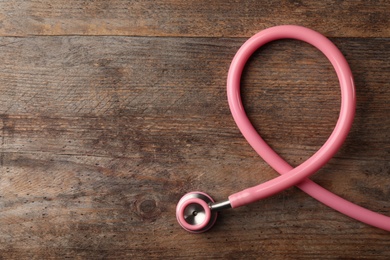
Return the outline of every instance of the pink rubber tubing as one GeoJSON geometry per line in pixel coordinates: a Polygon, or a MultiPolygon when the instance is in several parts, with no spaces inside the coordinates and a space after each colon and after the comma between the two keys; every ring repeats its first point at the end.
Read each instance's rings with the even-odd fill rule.
{"type": "Polygon", "coordinates": [[[284,25],[270,28],[262,31],[250,38],[237,52],[230,66],[227,82],[227,90],[229,106],[235,122],[245,138],[257,153],[274,169],[281,175],[271,180],[229,196],[229,200],[233,208],[239,207],[270,196],[295,185],[314,198],[328,206],[350,217],[365,223],[385,230],[390,231],[390,218],[361,207],[342,198],[321,187],[307,178],[327,163],[338,150],[344,141],[349,131],[353,121],[355,110],[355,91],[352,73],[346,60],[336,46],[324,36],[312,30],[300,26],[284,25]],[[243,69],[250,56],[259,48],[268,42],[286,38],[300,40],[308,43],[319,49],[329,60],[335,69],[340,83],[341,93],[341,107],[338,121],[330,137],[320,149],[311,157],[303,163],[295,168],[291,166],[269,147],[253,127],[246,114],[240,97],[240,81],[243,69]]]}

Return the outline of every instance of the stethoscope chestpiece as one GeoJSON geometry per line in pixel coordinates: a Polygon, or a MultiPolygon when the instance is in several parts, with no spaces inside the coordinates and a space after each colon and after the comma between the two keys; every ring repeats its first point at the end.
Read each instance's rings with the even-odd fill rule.
{"type": "Polygon", "coordinates": [[[191,192],[184,195],[180,200],[177,205],[176,209],[176,213],[177,219],[180,225],[186,230],[193,233],[201,233],[206,231],[210,229],[214,224],[217,218],[217,211],[211,210],[211,206],[215,201],[208,195],[204,193],[200,192],[191,192]]]}

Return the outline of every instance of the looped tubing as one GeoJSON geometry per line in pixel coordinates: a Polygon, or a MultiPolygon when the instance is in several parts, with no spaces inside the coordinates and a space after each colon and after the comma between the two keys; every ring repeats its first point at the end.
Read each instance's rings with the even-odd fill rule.
{"type": "Polygon", "coordinates": [[[234,57],[229,70],[227,82],[227,91],[229,106],[234,119],[241,132],[253,149],[274,169],[281,175],[264,183],[233,194],[229,198],[232,207],[236,208],[273,195],[295,185],[314,198],[328,206],[348,216],[370,225],[390,231],[390,218],[361,207],[342,198],[321,187],[307,178],[328,162],[339,149],[347,136],[352,124],[355,112],[355,91],[352,73],[347,62],[342,54],[332,42],[319,33],[304,27],[292,25],[283,25],[266,29],[256,34],[243,44],[234,57]],[[254,52],[266,43],[276,40],[286,38],[300,40],[308,43],[319,49],[329,60],[335,69],[341,87],[341,108],[337,123],[332,133],[326,142],[314,155],[298,166],[294,168],[281,158],[259,135],[246,115],[240,96],[240,84],[242,72],[247,61],[254,52]]]}

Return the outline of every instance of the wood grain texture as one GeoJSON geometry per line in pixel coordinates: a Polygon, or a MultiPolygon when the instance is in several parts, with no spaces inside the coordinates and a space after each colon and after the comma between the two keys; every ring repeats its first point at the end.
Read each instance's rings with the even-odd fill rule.
{"type": "MultiPolygon", "coordinates": [[[[128,259],[162,258],[289,259],[347,258],[366,259],[390,259],[390,233],[367,226],[335,212],[294,188],[266,200],[235,210],[223,212],[213,230],[201,235],[188,234],[179,227],[175,218],[175,204],[184,193],[194,190],[203,190],[218,200],[223,200],[231,193],[277,176],[248,145],[237,129],[228,109],[225,91],[226,75],[231,59],[245,38],[109,37],[1,37],[0,91],[1,166],[0,188],[0,259],[53,258],[128,259]]],[[[269,44],[256,53],[246,67],[242,82],[244,103],[254,125],[269,143],[293,165],[298,165],[316,151],[328,137],[337,119],[339,100],[338,84],[332,67],[320,52],[304,43],[286,40],[269,44]]],[[[351,66],[356,81],[358,105],[356,119],[351,133],[341,151],[311,179],[345,198],[389,216],[390,134],[390,42],[388,38],[369,39],[333,38],[333,42],[342,50],[351,66]]]]}
{"type": "MultiPolygon", "coordinates": [[[[386,1],[210,1],[51,0],[2,0],[0,4],[0,79],[0,259],[169,259],[173,258],[274,259],[390,259],[390,236],[388,232],[367,226],[335,212],[294,188],[265,200],[240,209],[223,212],[214,228],[205,234],[193,235],[181,230],[175,219],[175,204],[187,191],[202,190],[220,200],[239,190],[278,176],[249,146],[239,132],[229,112],[225,90],[227,72],[232,58],[246,38],[266,27],[282,24],[300,24],[316,30],[331,38],[347,58],[355,77],[358,105],[354,125],[346,142],[338,154],[311,179],[357,204],[390,216],[390,82],[390,2],[386,1]]],[[[326,141],[337,119],[340,101],[337,79],[332,67],[319,51],[305,43],[285,40],[268,44],[256,53],[248,63],[242,79],[242,96],[251,121],[267,142],[292,165],[300,165],[326,141]]]]}
{"type": "Polygon", "coordinates": [[[0,5],[0,35],[6,36],[47,35],[118,35],[141,36],[187,36],[210,37],[249,37],[260,30],[273,25],[288,24],[297,24],[318,30],[329,37],[390,37],[390,2],[386,0],[355,0],[342,1],[338,0],[324,1],[280,0],[279,1],[267,0],[260,1],[254,0],[246,1],[228,0],[206,1],[185,1],[171,0],[155,1],[133,0],[72,0],[68,1],[58,0],[1,0],[0,5]]]}

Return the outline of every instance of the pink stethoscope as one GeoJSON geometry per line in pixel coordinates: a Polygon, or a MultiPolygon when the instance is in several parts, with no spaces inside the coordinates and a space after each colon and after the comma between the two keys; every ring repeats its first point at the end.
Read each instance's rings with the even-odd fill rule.
{"type": "Polygon", "coordinates": [[[341,146],[345,139],[351,127],[355,112],[355,91],[352,73],[347,62],[342,54],[332,42],[319,33],[304,27],[292,25],[284,25],[266,29],[256,34],[243,44],[234,57],[229,70],[227,81],[227,91],[229,106],[234,119],[241,132],[251,146],[280,176],[261,184],[230,195],[227,201],[217,203],[207,194],[200,192],[190,192],[183,196],[178,203],[176,209],[177,220],[182,227],[189,232],[198,233],[206,231],[212,227],[216,220],[218,212],[224,209],[240,207],[265,198],[280,192],[295,185],[314,198],[328,206],[352,218],[390,232],[390,217],[363,208],[340,197],[325,189],[308,178],[328,162],[341,146]],[[339,118],[333,132],[323,146],[310,158],[298,166],[294,168],[281,158],[260,136],[252,125],[245,112],[240,95],[240,82],[243,69],[250,56],[259,48],[269,42],[286,38],[300,40],[308,43],[319,49],[329,60],[335,69],[340,83],[341,93],[341,106],[339,118]]]}

